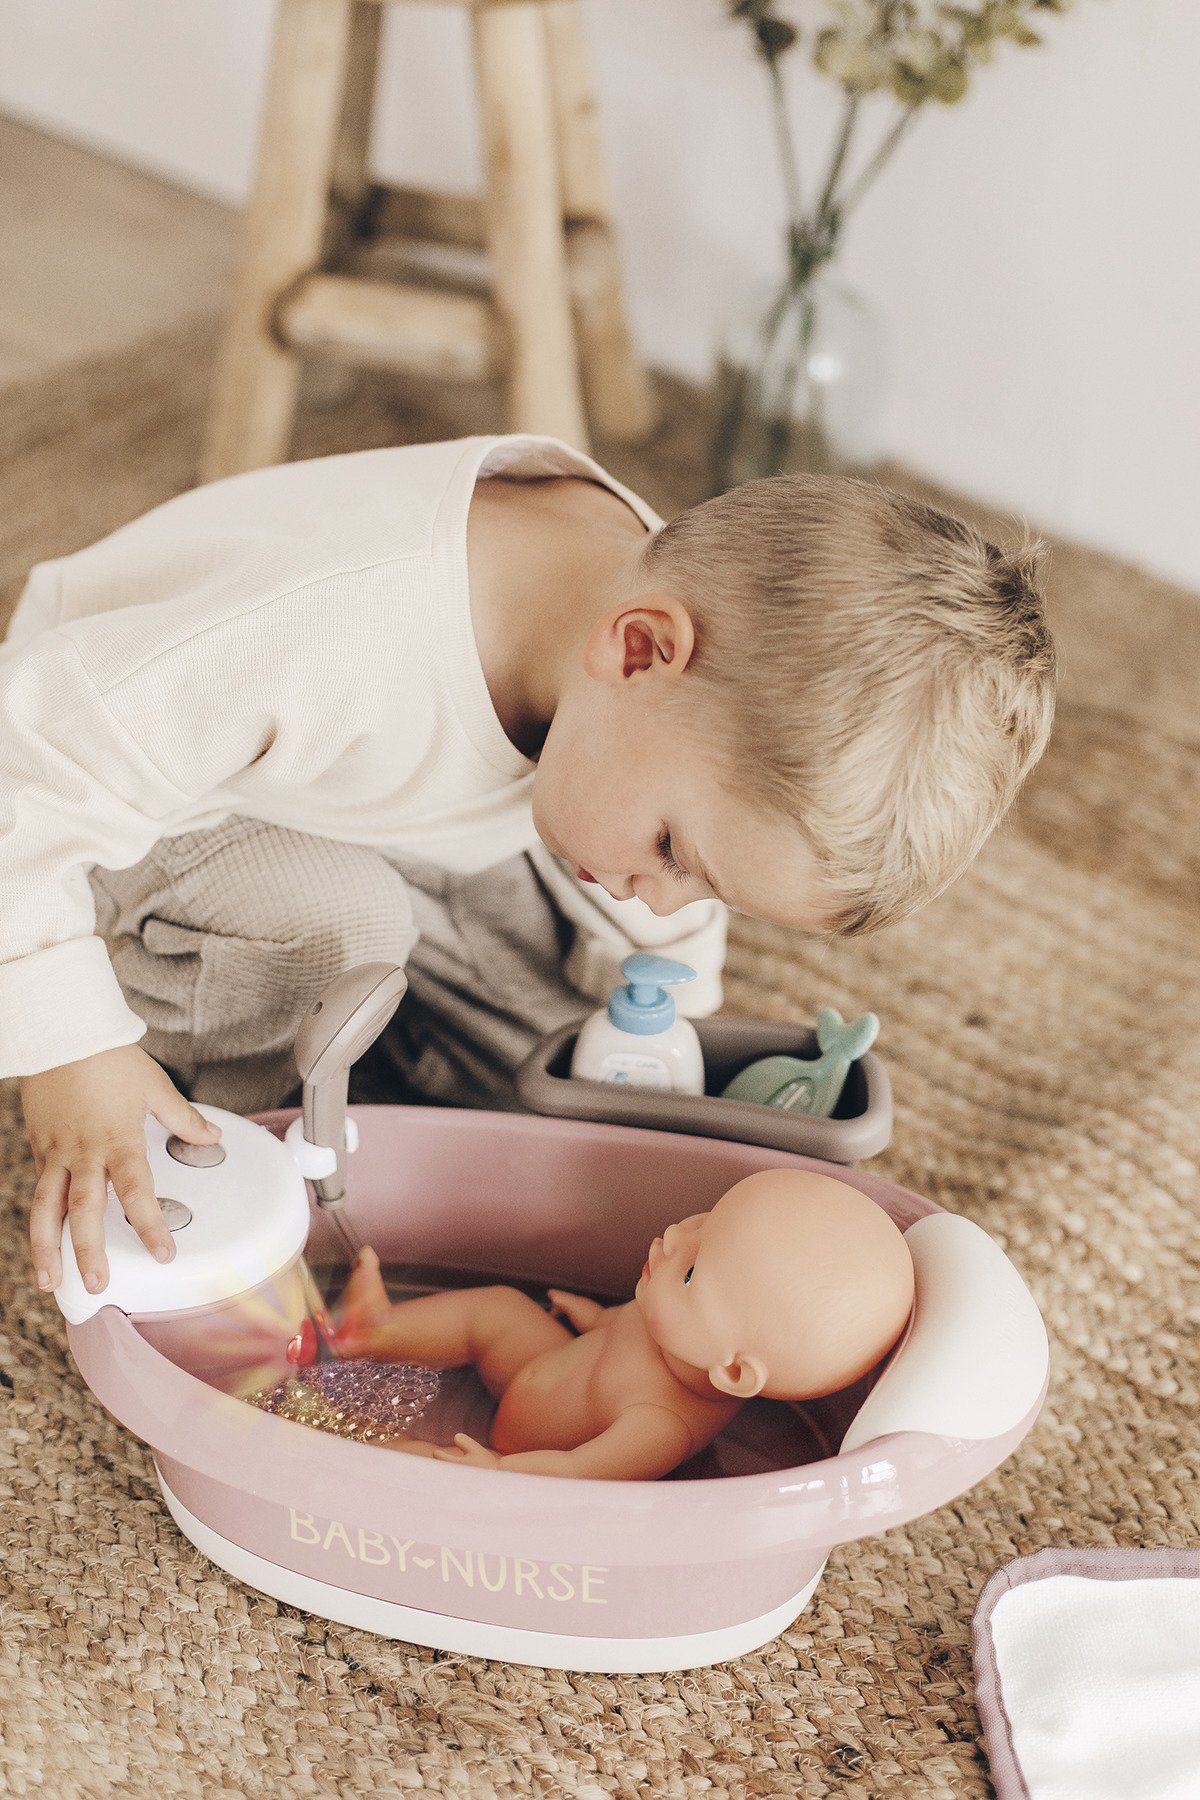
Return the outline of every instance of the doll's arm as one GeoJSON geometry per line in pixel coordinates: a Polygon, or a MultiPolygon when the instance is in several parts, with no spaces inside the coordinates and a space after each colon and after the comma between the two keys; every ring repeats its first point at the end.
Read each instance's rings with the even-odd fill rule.
{"type": "Polygon", "coordinates": [[[589,1298],[549,1288],[547,1292],[555,1313],[562,1314],[579,1333],[585,1333],[600,1324],[608,1308],[589,1298]]]}
{"type": "Polygon", "coordinates": [[[578,1478],[611,1479],[654,1479],[675,1469],[693,1450],[693,1434],[680,1416],[666,1408],[648,1402],[631,1405],[603,1433],[570,1451],[543,1450],[500,1455],[463,1434],[456,1435],[455,1448],[434,1451],[437,1459],[485,1467],[578,1478]]]}

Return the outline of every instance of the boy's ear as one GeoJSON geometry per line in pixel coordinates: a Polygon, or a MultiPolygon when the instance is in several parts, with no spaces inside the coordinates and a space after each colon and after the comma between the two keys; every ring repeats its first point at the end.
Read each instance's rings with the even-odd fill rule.
{"type": "Polygon", "coordinates": [[[682,601],[667,593],[654,593],[621,603],[598,620],[589,635],[584,648],[584,668],[591,677],[616,684],[655,667],[668,678],[677,678],[687,666],[695,647],[695,632],[691,614],[682,601]]]}

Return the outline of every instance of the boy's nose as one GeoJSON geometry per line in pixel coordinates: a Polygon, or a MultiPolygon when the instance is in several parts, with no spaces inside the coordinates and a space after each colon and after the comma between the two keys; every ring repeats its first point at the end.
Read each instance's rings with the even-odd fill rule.
{"type": "Polygon", "coordinates": [[[639,899],[657,916],[668,917],[689,903],[689,896],[682,894],[666,893],[655,881],[646,888],[635,890],[639,899]]]}
{"type": "Polygon", "coordinates": [[[634,897],[634,891],[632,881],[626,877],[618,877],[607,874],[597,873],[595,878],[611,897],[617,900],[622,900],[634,897]]]}

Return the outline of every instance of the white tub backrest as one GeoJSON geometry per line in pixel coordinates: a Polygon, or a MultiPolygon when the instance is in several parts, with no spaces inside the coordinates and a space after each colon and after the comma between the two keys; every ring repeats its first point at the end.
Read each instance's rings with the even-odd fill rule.
{"type": "Polygon", "coordinates": [[[916,1298],[906,1338],[852,1422],[841,1448],[854,1450],[888,1433],[907,1430],[973,1440],[1003,1436],[1028,1415],[1040,1396],[1048,1368],[1048,1341],[1040,1313],[1024,1282],[997,1244],[976,1224],[960,1216],[940,1211],[917,1220],[904,1234],[914,1261],[916,1298]]]}

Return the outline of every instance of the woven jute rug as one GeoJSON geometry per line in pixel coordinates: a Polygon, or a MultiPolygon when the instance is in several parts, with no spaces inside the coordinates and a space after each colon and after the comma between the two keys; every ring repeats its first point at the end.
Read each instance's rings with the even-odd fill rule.
{"type": "MultiPolygon", "coordinates": [[[[976,1796],[988,1794],[968,1651],[970,1613],[991,1572],[1017,1554],[1052,1545],[1190,1545],[1198,1538],[1198,1244],[1196,1172],[1200,1141],[1200,735],[1200,604],[1133,569],[1063,544],[1052,557],[1053,618],[1065,665],[1056,736],[1014,819],[956,888],[916,918],[878,937],[822,949],[745,921],[735,922],[728,967],[732,1010],[810,1020],[819,1004],[878,1011],[896,1093],[896,1139],[876,1168],[981,1223],[1010,1254],[1034,1291],[1052,1333],[1053,1381],[1041,1422],[1010,1462],[957,1502],[907,1528],[835,1551],[809,1611],[759,1654],[679,1677],[566,1676],[411,1648],[300,1613],[229,1580],[183,1541],[163,1507],[145,1448],[104,1414],[70,1363],[60,1316],[30,1281],[24,1221],[34,1179],[15,1082],[0,1083],[3,1321],[0,1351],[4,1560],[0,1660],[4,1792],[59,1797],[384,1795],[419,1790],[446,1796],[976,1796]]],[[[33,561],[81,546],[192,483],[214,335],[201,319],[130,354],[0,395],[0,619],[33,561]]],[[[450,415],[399,387],[364,381],[348,393],[309,391],[297,455],[497,427],[494,395],[450,415]]],[[[598,446],[605,460],[666,513],[697,495],[704,418],[695,396],[665,382],[666,424],[637,455],[598,446]]]]}

